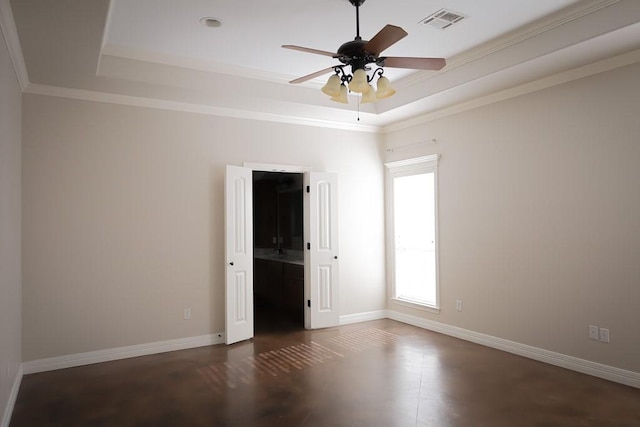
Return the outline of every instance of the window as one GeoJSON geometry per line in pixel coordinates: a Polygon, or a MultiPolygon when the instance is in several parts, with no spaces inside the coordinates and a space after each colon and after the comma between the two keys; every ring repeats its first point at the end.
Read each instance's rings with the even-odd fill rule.
{"type": "Polygon", "coordinates": [[[392,266],[393,299],[401,303],[435,308],[439,307],[437,259],[437,155],[418,158],[386,164],[389,169],[389,178],[390,204],[388,212],[391,218],[390,225],[392,246],[390,251],[392,266]]]}

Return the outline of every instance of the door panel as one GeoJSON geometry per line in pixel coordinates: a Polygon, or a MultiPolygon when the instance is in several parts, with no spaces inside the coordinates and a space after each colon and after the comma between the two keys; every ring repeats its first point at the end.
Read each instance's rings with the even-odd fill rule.
{"type": "Polygon", "coordinates": [[[338,290],[338,189],[337,174],[327,173],[311,172],[304,175],[309,191],[305,208],[307,209],[305,232],[308,247],[305,253],[305,281],[310,281],[305,286],[305,297],[309,303],[305,315],[305,328],[314,329],[339,325],[338,290]]]}
{"type": "Polygon", "coordinates": [[[225,341],[229,344],[252,338],[254,334],[253,305],[253,246],[252,189],[252,170],[228,165],[226,170],[225,183],[225,223],[226,231],[225,254],[226,261],[225,328],[225,341]]]}
{"type": "Polygon", "coordinates": [[[332,284],[331,275],[332,271],[331,267],[323,266],[319,266],[318,271],[319,279],[318,277],[319,293],[319,305],[318,309],[320,312],[329,311],[332,309],[332,284]]]}
{"type": "Polygon", "coordinates": [[[246,272],[236,272],[234,276],[234,286],[235,296],[234,296],[236,304],[234,324],[242,324],[248,320],[247,305],[247,289],[246,272]]]}

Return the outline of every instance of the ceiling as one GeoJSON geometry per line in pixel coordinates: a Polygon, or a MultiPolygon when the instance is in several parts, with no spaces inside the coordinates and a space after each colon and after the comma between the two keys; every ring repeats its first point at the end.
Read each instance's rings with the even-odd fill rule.
{"type": "Polygon", "coordinates": [[[388,68],[385,72],[397,90],[396,96],[371,104],[360,105],[354,93],[348,105],[334,103],[318,90],[330,74],[293,86],[289,80],[338,64],[334,58],[280,48],[287,43],[333,52],[355,37],[355,8],[346,0],[242,0],[59,0],[14,0],[10,2],[25,69],[25,92],[250,118],[375,131],[506,89],[640,49],[640,0],[547,0],[525,1],[499,0],[367,0],[360,8],[360,35],[369,40],[387,23],[402,27],[410,34],[384,52],[386,56],[445,57],[448,65],[439,71],[418,71],[388,68]],[[419,22],[442,8],[465,15],[465,19],[443,30],[419,22]],[[216,29],[201,24],[200,20],[209,17],[218,19],[222,25],[216,29]]]}

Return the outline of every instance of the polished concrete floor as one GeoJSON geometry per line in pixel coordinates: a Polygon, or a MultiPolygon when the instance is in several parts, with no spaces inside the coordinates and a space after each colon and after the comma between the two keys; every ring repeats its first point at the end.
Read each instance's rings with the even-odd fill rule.
{"type": "Polygon", "coordinates": [[[566,370],[389,320],[380,320],[315,331],[306,331],[290,327],[284,332],[261,330],[253,340],[231,346],[220,345],[161,354],[24,376],[10,426],[403,426],[640,426],[640,390],[566,370]]]}

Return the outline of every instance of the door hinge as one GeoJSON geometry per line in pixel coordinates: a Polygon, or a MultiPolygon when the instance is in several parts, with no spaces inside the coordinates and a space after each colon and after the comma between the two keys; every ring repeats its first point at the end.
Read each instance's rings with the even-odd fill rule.
{"type": "Polygon", "coordinates": [[[310,309],[311,307],[311,302],[309,299],[307,302],[307,305],[310,309]]]}
{"type": "Polygon", "coordinates": [[[307,249],[310,250],[311,248],[311,247],[310,243],[307,243],[307,249]]]}
{"type": "Polygon", "coordinates": [[[306,192],[309,193],[310,193],[310,186],[306,186],[306,192]]]}

